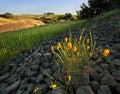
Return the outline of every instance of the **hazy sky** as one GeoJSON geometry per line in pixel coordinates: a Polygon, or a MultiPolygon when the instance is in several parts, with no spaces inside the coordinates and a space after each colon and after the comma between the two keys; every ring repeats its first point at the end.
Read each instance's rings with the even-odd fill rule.
{"type": "Polygon", "coordinates": [[[77,12],[75,11],[80,9],[80,5],[83,3],[87,4],[87,1],[89,0],[0,0],[0,14],[2,14],[8,12],[15,14],[41,14],[49,12],[52,12],[58,14],[63,14],[67,12],[69,12],[73,14],[74,14],[77,12]]]}

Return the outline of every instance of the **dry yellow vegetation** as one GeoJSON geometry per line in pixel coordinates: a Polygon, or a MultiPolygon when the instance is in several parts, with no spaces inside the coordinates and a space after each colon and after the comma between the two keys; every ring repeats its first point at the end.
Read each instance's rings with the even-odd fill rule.
{"type": "Polygon", "coordinates": [[[0,33],[6,32],[9,31],[18,30],[22,29],[36,26],[45,25],[45,23],[39,20],[32,19],[28,18],[24,18],[14,19],[8,19],[0,17],[0,33]]]}

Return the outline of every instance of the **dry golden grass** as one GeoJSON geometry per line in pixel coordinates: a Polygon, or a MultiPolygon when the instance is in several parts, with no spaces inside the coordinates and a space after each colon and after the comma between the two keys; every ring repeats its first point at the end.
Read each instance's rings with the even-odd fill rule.
{"type": "Polygon", "coordinates": [[[11,31],[16,30],[27,28],[36,26],[45,25],[45,23],[39,20],[29,19],[31,18],[23,18],[15,19],[11,19],[1,18],[0,16],[0,33],[11,31]]]}

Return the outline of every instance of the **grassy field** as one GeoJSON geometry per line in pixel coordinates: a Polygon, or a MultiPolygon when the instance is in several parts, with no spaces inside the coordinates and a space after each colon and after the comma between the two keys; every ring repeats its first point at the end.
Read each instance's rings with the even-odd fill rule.
{"type": "Polygon", "coordinates": [[[59,32],[63,32],[71,28],[71,29],[74,28],[79,25],[85,22],[85,20],[80,20],[82,21],[77,21],[66,23],[56,24],[43,26],[39,27],[35,27],[22,30],[15,31],[6,33],[0,34],[0,62],[1,64],[16,56],[17,54],[23,50],[24,50],[31,47],[32,46],[37,43],[41,40],[44,40],[49,38],[56,34],[61,33],[59,32]]]}

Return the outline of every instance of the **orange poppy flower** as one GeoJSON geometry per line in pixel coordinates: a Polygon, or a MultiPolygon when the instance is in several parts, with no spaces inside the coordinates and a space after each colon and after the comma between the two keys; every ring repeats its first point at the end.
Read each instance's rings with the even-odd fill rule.
{"type": "Polygon", "coordinates": [[[108,56],[109,52],[110,53],[109,49],[105,49],[103,53],[103,56],[106,56],[104,57],[108,56]]]}
{"type": "Polygon", "coordinates": [[[67,45],[67,50],[71,49],[72,48],[72,44],[69,42],[67,45]]]}

